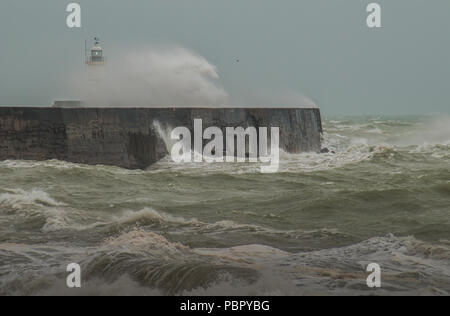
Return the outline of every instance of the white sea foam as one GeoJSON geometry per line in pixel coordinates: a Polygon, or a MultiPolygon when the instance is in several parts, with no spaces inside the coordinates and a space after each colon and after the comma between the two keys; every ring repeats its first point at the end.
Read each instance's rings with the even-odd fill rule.
{"type": "Polygon", "coordinates": [[[50,232],[65,229],[74,229],[77,225],[72,218],[76,216],[78,212],[74,210],[67,211],[67,205],[54,199],[45,191],[38,189],[25,190],[19,189],[1,189],[7,192],[0,194],[0,214],[7,216],[11,216],[31,226],[39,222],[40,217],[45,221],[41,228],[42,232],[50,232]]]}
{"type": "Polygon", "coordinates": [[[25,205],[49,206],[61,206],[65,204],[56,201],[50,197],[48,193],[38,189],[32,189],[27,191],[20,189],[4,189],[7,193],[0,194],[0,204],[5,204],[13,206],[15,208],[20,208],[25,205]]]}
{"type": "Polygon", "coordinates": [[[159,212],[151,208],[145,208],[138,211],[134,211],[128,210],[124,212],[119,216],[114,216],[113,221],[109,224],[116,223],[123,225],[130,224],[136,224],[140,222],[152,222],[160,224],[180,224],[184,225],[187,224],[198,225],[199,223],[196,219],[192,219],[188,220],[180,216],[181,217],[174,216],[163,212],[159,212]]]}

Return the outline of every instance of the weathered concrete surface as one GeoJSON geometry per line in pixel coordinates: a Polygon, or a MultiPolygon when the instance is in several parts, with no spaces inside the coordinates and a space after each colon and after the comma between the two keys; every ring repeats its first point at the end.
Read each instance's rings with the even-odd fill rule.
{"type": "Polygon", "coordinates": [[[20,107],[0,107],[0,160],[14,159],[21,160],[40,160],[57,159],[77,163],[113,165],[131,169],[146,168],[167,154],[167,150],[160,130],[168,131],[178,126],[185,126],[193,131],[193,119],[203,119],[203,129],[213,125],[221,128],[230,127],[280,127],[280,147],[287,152],[294,153],[311,151],[320,152],[322,127],[320,109],[286,108],[42,108],[20,107]],[[160,129],[156,127],[159,123],[160,129]]]}

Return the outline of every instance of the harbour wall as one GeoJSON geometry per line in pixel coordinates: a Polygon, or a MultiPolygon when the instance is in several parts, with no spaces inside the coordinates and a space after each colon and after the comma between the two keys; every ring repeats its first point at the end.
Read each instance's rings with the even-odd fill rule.
{"type": "Polygon", "coordinates": [[[316,108],[54,108],[24,107],[0,107],[0,160],[34,160],[38,161],[54,159],[93,165],[100,164],[117,166],[130,169],[145,169],[168,154],[165,137],[169,137],[171,129],[180,126],[188,127],[193,134],[194,119],[203,119],[203,129],[214,126],[224,129],[228,127],[280,127],[280,148],[289,153],[312,152],[320,152],[322,127],[320,110],[316,108]]]}

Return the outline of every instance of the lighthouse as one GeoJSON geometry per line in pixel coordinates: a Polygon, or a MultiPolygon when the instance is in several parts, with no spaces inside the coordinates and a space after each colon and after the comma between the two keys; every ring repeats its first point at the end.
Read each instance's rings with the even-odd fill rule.
{"type": "Polygon", "coordinates": [[[88,67],[89,81],[100,81],[104,79],[106,75],[105,72],[106,58],[103,51],[102,47],[100,45],[100,40],[97,36],[94,39],[94,45],[89,51],[87,48],[87,41],[85,47],[85,55],[86,63],[88,67]]]}
{"type": "MultiPolygon", "coordinates": [[[[88,84],[86,85],[87,89],[87,94],[90,100],[95,99],[104,86],[107,77],[106,68],[106,59],[98,37],[94,37],[94,45],[91,49],[87,49],[87,41],[85,41],[85,63],[87,66],[88,84]]],[[[86,101],[74,100],[55,100],[53,106],[53,107],[58,108],[77,108],[85,106],[87,104],[86,101]]]]}

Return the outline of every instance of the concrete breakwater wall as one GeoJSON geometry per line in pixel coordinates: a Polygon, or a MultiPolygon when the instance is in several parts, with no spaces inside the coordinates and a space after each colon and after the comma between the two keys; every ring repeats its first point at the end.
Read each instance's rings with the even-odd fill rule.
{"type": "Polygon", "coordinates": [[[303,108],[48,108],[26,107],[0,107],[0,160],[42,160],[57,159],[76,163],[112,165],[132,169],[144,169],[168,154],[164,138],[169,137],[171,129],[180,126],[188,127],[193,132],[193,119],[203,119],[203,128],[214,126],[224,129],[228,127],[280,127],[280,148],[289,153],[310,152],[319,152],[321,148],[321,138],[322,128],[320,110],[316,108],[307,109],[303,108]]]}

